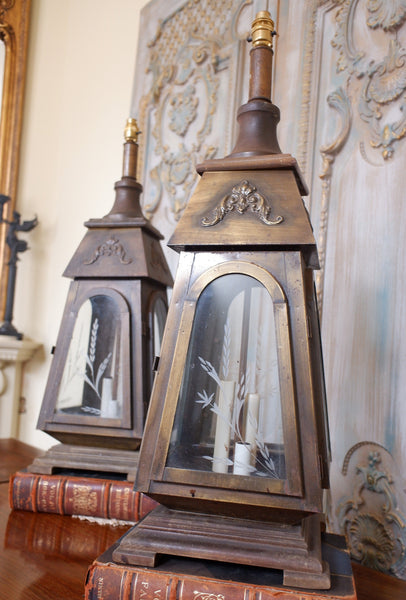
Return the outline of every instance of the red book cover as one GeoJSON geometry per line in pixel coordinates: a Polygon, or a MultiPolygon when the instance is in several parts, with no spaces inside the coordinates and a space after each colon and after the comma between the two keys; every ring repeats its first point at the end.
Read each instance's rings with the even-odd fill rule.
{"type": "Polygon", "coordinates": [[[39,512],[86,516],[136,522],[143,517],[156,506],[157,502],[133,490],[133,483],[126,481],[100,479],[89,477],[68,476],[62,475],[46,475],[23,472],[18,472],[10,478],[9,493],[9,504],[12,509],[39,512]]]}

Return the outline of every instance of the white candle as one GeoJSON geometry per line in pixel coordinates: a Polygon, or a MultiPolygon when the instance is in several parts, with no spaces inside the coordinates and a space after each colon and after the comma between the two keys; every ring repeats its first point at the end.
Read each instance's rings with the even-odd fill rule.
{"type": "Polygon", "coordinates": [[[241,442],[235,444],[233,473],[236,475],[250,475],[250,445],[245,443],[239,443],[241,442]]]}
{"type": "Polygon", "coordinates": [[[109,377],[105,377],[102,381],[101,411],[101,417],[108,418],[117,418],[117,402],[113,400],[112,394],[113,384],[113,380],[109,377]]]}
{"type": "Polygon", "coordinates": [[[248,393],[247,396],[247,410],[245,428],[245,442],[250,444],[253,459],[256,453],[256,441],[258,429],[259,407],[260,403],[260,399],[258,394],[254,393],[248,393]]]}
{"type": "Polygon", "coordinates": [[[222,381],[222,389],[220,389],[218,404],[221,416],[217,415],[216,424],[213,460],[214,458],[212,470],[219,473],[228,473],[228,467],[227,460],[229,456],[230,436],[230,430],[235,390],[235,381],[222,381]]]}

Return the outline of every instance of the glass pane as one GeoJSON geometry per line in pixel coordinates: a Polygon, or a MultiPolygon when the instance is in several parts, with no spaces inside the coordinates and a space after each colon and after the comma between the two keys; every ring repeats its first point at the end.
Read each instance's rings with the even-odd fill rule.
{"type": "Polygon", "coordinates": [[[95,295],[84,302],[78,313],[67,357],[57,400],[56,411],[76,415],[91,415],[106,418],[121,418],[122,412],[123,379],[120,362],[121,356],[121,322],[119,308],[114,300],[108,296],[102,295],[95,295]]]}
{"type": "Polygon", "coordinates": [[[166,320],[167,312],[166,306],[162,298],[157,298],[154,304],[153,313],[153,348],[154,356],[160,356],[160,352],[162,339],[166,320]]]}
{"type": "Polygon", "coordinates": [[[166,466],[240,475],[247,475],[285,479],[285,468],[277,347],[273,303],[268,291],[257,279],[241,274],[228,274],[213,280],[203,291],[197,303],[166,466]]]}

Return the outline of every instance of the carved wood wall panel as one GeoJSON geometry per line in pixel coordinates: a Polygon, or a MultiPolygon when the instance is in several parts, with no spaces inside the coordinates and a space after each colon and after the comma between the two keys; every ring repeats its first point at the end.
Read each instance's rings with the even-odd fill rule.
{"type": "MultiPolygon", "coordinates": [[[[406,141],[406,4],[404,0],[277,0],[267,3],[281,35],[276,39],[273,101],[281,108],[280,147],[297,158],[312,192],[307,202],[317,239],[322,268],[317,277],[333,457],[331,472],[332,490],[329,500],[329,527],[336,531],[364,527],[376,541],[366,562],[405,578],[405,548],[394,542],[391,560],[376,556],[380,534],[392,539],[400,537],[382,516],[382,492],[368,489],[370,520],[349,509],[361,475],[371,468],[383,473],[380,480],[390,481],[390,472],[398,474],[395,487],[388,483],[400,522],[405,522],[404,485],[400,479],[406,468],[406,412],[403,406],[406,386],[406,277],[406,205],[403,200],[406,141]],[[366,454],[345,475],[347,497],[343,496],[342,467],[348,452],[366,440],[381,447],[381,457],[369,463],[366,454]]],[[[194,165],[205,157],[226,155],[232,145],[235,110],[242,103],[246,68],[245,37],[254,13],[264,8],[264,2],[199,0],[171,2],[171,13],[163,0],[152,0],[143,11],[132,108],[143,132],[139,178],[144,184],[144,209],[168,239],[195,185],[194,165]]],[[[174,271],[178,257],[168,250],[168,261],[174,271]]]]}
{"type": "MultiPolygon", "coordinates": [[[[392,502],[397,505],[398,523],[405,523],[404,482],[402,478],[406,465],[406,414],[404,402],[406,340],[405,281],[405,242],[406,210],[403,200],[406,136],[404,107],[406,87],[406,4],[393,0],[316,0],[307,3],[300,22],[295,13],[296,3],[291,1],[280,17],[280,29],[301,40],[301,57],[288,48],[279,52],[301,84],[301,106],[284,103],[284,95],[289,99],[289,84],[277,63],[275,79],[281,107],[290,111],[288,119],[297,124],[282,147],[298,157],[311,190],[309,206],[318,244],[322,268],[317,278],[319,307],[322,312],[322,330],[333,457],[331,477],[330,526],[356,536],[370,536],[369,554],[362,555],[352,546],[356,558],[405,578],[406,557],[402,529],[395,530],[382,515],[383,490],[368,488],[368,517],[341,508],[350,504],[362,473],[376,469],[378,479],[391,481],[390,472],[397,472],[397,482],[391,489],[392,502]],[[382,454],[390,452],[392,467],[368,463],[368,454],[346,476],[347,497],[342,496],[342,467],[349,449],[365,441],[377,444],[383,447],[382,454]],[[384,536],[396,541],[383,561],[379,548],[384,536]]],[[[287,118],[282,111],[282,123],[287,118]]]]}
{"type": "MultiPolygon", "coordinates": [[[[205,159],[223,155],[231,150],[235,124],[234,115],[241,101],[242,82],[246,68],[244,53],[245,39],[248,35],[253,2],[249,0],[225,0],[221,3],[214,0],[179,0],[170,3],[154,0],[143,9],[141,16],[141,38],[138,50],[135,83],[131,111],[137,118],[141,130],[140,147],[139,177],[144,186],[143,209],[167,239],[181,215],[197,181],[195,165],[205,159]]],[[[172,269],[176,266],[177,256],[168,250],[167,257],[172,269]]]]}

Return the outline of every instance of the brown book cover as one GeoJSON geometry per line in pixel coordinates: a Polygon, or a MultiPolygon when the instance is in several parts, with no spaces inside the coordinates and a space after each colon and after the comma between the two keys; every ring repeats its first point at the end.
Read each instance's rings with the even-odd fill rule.
{"type": "Polygon", "coordinates": [[[275,598],[279,600],[356,600],[356,596],[350,559],[342,536],[323,534],[323,558],[329,562],[331,573],[331,589],[326,591],[288,588],[282,585],[282,572],[276,570],[192,559],[162,557],[161,563],[156,568],[134,567],[112,563],[112,553],[117,543],[94,561],[88,571],[85,587],[85,600],[245,600],[249,598],[259,600],[269,600],[275,598]]]}
{"type": "Polygon", "coordinates": [[[126,481],[102,479],[69,475],[44,475],[20,471],[11,476],[9,487],[9,504],[12,509],[25,511],[85,516],[119,520],[124,521],[137,522],[156,506],[156,502],[140,493],[133,491],[133,483],[126,481]]]}

